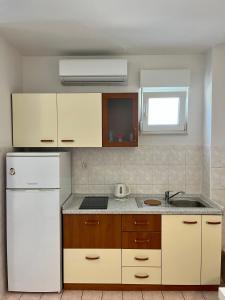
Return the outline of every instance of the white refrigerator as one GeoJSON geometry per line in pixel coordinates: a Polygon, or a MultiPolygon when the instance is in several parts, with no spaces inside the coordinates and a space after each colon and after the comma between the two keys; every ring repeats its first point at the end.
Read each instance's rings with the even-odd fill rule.
{"type": "Polygon", "coordinates": [[[40,152],[15,152],[13,153],[8,153],[6,159],[6,177],[7,181],[6,200],[7,222],[7,253],[8,291],[34,292],[60,292],[62,288],[62,272],[61,217],[61,205],[71,195],[71,160],[70,153],[66,152],[50,152],[46,153],[40,152]]]}

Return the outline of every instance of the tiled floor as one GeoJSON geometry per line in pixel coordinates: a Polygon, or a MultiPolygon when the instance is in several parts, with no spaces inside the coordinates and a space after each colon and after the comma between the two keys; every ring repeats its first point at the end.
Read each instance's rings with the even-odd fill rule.
{"type": "Polygon", "coordinates": [[[40,294],[32,293],[34,294],[26,293],[21,294],[19,293],[9,293],[4,296],[1,300],[218,300],[218,292],[181,292],[165,291],[161,292],[155,291],[147,291],[139,292],[129,291],[125,292],[117,291],[65,291],[59,294],[55,293],[45,294],[40,294]]]}

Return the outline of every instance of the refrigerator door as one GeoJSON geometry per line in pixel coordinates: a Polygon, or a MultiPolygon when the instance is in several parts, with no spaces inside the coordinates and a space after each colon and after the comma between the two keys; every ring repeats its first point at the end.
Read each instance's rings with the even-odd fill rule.
{"type": "Polygon", "coordinates": [[[7,156],[6,160],[7,188],[17,188],[28,189],[32,188],[36,189],[41,188],[60,188],[60,176],[59,172],[60,164],[59,160],[60,160],[59,156],[35,156],[31,157],[27,156],[7,156]]]}
{"type": "Polygon", "coordinates": [[[7,255],[8,277],[8,291],[38,292],[59,292],[61,289],[61,256],[60,252],[61,246],[61,238],[60,231],[61,227],[59,190],[7,190],[7,255]]]}

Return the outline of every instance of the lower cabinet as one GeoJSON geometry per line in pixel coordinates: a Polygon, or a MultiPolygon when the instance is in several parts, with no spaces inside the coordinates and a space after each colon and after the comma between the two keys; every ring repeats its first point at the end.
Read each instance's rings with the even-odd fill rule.
{"type": "Polygon", "coordinates": [[[113,215],[84,214],[80,215],[63,215],[64,279],[65,289],[73,287],[70,284],[95,284],[162,285],[172,285],[176,286],[183,285],[195,286],[202,285],[212,285],[216,286],[220,284],[221,242],[222,216],[210,215],[128,215],[113,215]]]}
{"type": "Polygon", "coordinates": [[[113,283],[111,284],[121,283],[121,249],[64,249],[64,283],[113,283]]]}
{"type": "Polygon", "coordinates": [[[162,284],[169,285],[200,285],[201,256],[201,215],[164,215],[162,219],[162,284]]]}
{"type": "Polygon", "coordinates": [[[220,279],[221,257],[221,242],[222,220],[222,216],[212,216],[206,215],[202,217],[202,247],[201,280],[201,284],[206,285],[215,285],[220,284],[220,279]]]}
{"type": "Polygon", "coordinates": [[[122,284],[161,284],[161,250],[147,249],[122,249],[122,284]]]}
{"type": "Polygon", "coordinates": [[[122,283],[125,284],[161,284],[161,268],[157,267],[122,267],[122,283]]]}

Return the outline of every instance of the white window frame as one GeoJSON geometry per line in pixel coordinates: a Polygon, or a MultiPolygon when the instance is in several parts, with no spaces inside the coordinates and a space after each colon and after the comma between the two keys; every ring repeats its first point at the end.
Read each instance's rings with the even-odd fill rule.
{"type": "Polygon", "coordinates": [[[141,91],[141,129],[142,133],[151,134],[187,134],[187,127],[188,105],[188,87],[174,87],[164,88],[159,87],[155,88],[143,88],[141,91]],[[167,98],[174,97],[179,97],[180,101],[179,118],[179,123],[175,125],[148,125],[148,102],[149,98],[164,98],[169,97],[167,98]]]}

